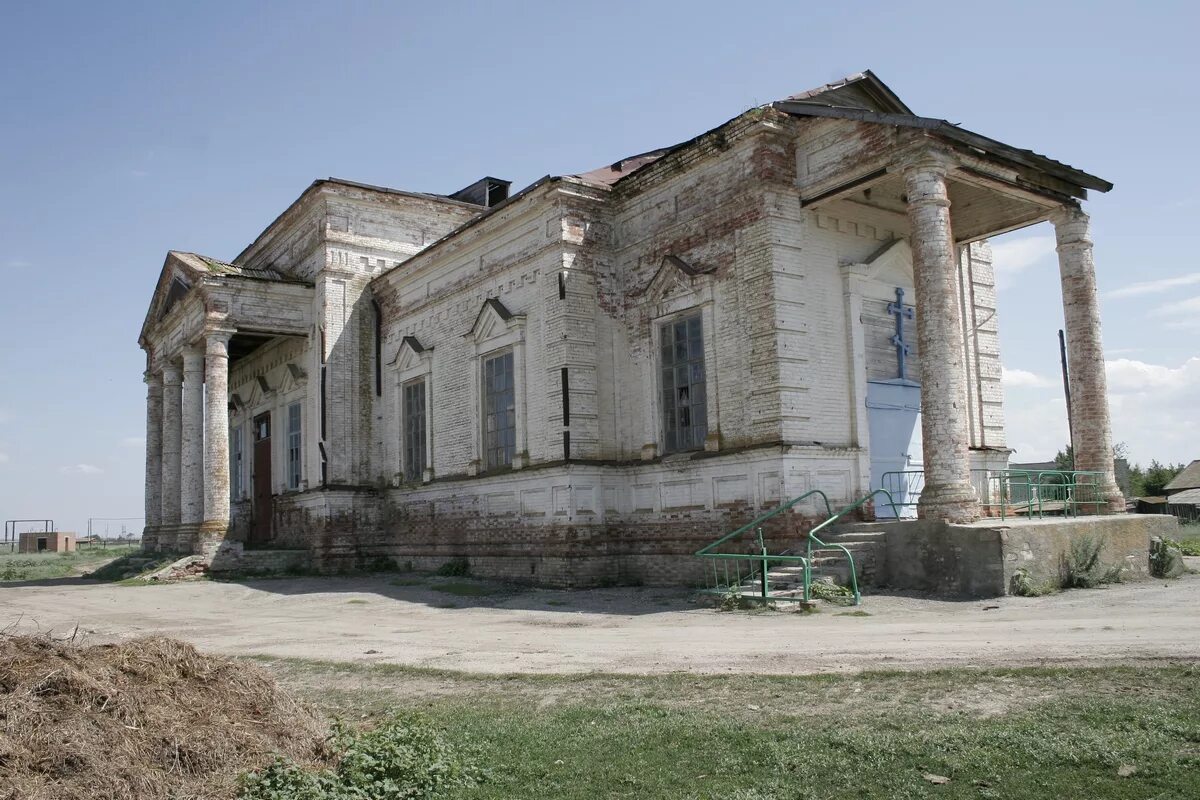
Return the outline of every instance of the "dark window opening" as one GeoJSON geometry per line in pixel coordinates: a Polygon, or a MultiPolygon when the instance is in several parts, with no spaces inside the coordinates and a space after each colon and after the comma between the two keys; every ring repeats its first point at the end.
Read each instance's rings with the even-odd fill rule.
{"type": "Polygon", "coordinates": [[[559,299],[566,299],[566,285],[564,273],[560,272],[558,274],[558,289],[559,299]]]}
{"type": "Polygon", "coordinates": [[[404,476],[409,481],[418,481],[422,479],[427,460],[426,443],[426,382],[422,379],[407,384],[403,387],[404,467],[404,476]]]}
{"type": "Polygon", "coordinates": [[[697,314],[661,325],[660,329],[661,383],[665,446],[666,453],[702,449],[707,432],[706,383],[701,316],[697,314]]]}
{"type": "Polygon", "coordinates": [[[503,466],[511,466],[515,452],[515,388],[513,370],[513,354],[510,352],[485,360],[483,367],[484,430],[485,468],[491,469],[503,466]]]}
{"type": "Polygon", "coordinates": [[[571,457],[570,452],[570,431],[563,431],[563,456],[565,461],[569,461],[571,457]]]}

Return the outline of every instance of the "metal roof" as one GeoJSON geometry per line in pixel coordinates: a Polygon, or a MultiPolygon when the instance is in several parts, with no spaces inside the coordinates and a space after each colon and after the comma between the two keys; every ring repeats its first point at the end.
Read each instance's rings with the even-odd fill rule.
{"type": "Polygon", "coordinates": [[[1200,488],[1195,489],[1190,489],[1175,493],[1166,498],[1167,505],[1200,505],[1200,488]]]}
{"type": "Polygon", "coordinates": [[[1200,458],[1193,461],[1186,467],[1173,479],[1164,488],[1164,492],[1171,492],[1189,489],[1200,489],[1200,458]]]}

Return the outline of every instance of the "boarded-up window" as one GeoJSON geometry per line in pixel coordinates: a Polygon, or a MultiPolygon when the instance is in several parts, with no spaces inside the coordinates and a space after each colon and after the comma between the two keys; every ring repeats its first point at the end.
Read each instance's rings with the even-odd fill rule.
{"type": "Polygon", "coordinates": [[[407,384],[403,387],[404,475],[408,481],[417,481],[421,479],[426,465],[426,383],[422,378],[407,384]]]}

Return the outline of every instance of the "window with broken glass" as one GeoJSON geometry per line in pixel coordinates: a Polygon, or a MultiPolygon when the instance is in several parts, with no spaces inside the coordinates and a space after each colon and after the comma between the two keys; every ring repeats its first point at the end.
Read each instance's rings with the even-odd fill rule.
{"type": "Polygon", "coordinates": [[[504,354],[485,359],[483,364],[484,436],[485,468],[491,469],[512,464],[515,448],[515,392],[513,370],[513,355],[511,351],[504,354]]]}
{"type": "Polygon", "coordinates": [[[294,490],[299,488],[301,479],[301,439],[302,435],[301,422],[301,403],[297,402],[288,406],[287,449],[287,488],[294,490]]]}
{"type": "Polygon", "coordinates": [[[707,433],[706,388],[702,322],[700,313],[666,322],[660,328],[662,406],[665,444],[664,453],[702,449],[707,433]]]}
{"type": "Polygon", "coordinates": [[[422,479],[427,460],[426,445],[426,386],[424,378],[406,383],[403,388],[404,436],[404,478],[409,481],[418,481],[422,479]]]}

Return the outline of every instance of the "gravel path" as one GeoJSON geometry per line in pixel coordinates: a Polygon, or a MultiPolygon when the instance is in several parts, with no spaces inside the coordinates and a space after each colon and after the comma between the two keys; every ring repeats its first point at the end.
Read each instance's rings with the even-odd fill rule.
{"type": "Polygon", "coordinates": [[[310,578],[131,586],[65,580],[49,585],[6,585],[0,589],[0,629],[68,633],[76,626],[94,642],[145,634],[163,634],[185,639],[203,648],[238,655],[258,654],[338,661],[382,662],[480,672],[606,672],[631,673],[757,671],[784,674],[962,666],[1075,665],[1200,660],[1200,574],[1173,581],[1147,581],[1043,597],[966,601],[881,595],[865,597],[861,609],[870,616],[848,616],[843,608],[825,606],[818,614],[718,612],[692,603],[687,593],[666,589],[608,589],[577,592],[518,590],[479,582],[388,576],[365,578],[310,578]]]}

